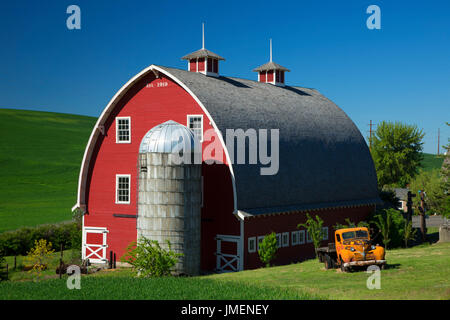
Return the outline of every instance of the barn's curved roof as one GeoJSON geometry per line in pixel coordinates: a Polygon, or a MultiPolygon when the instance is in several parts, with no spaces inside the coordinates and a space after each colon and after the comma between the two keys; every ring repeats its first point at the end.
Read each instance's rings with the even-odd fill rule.
{"type": "Polygon", "coordinates": [[[327,203],[335,205],[352,205],[374,203],[378,202],[377,180],[373,162],[366,143],[358,129],[352,121],[338,106],[314,89],[287,86],[281,87],[249,80],[226,77],[208,77],[202,74],[166,67],[160,67],[183,82],[203,104],[224,136],[227,129],[279,129],[279,172],[275,175],[260,175],[260,168],[267,165],[249,165],[233,164],[238,209],[250,213],[263,213],[276,210],[321,206],[327,203]]]}
{"type": "MultiPolygon", "coordinates": [[[[292,86],[279,87],[255,81],[221,76],[217,78],[173,68],[151,65],[129,80],[114,96],[101,114],[92,133],[85,151],[80,172],[77,204],[72,208],[85,208],[85,196],[87,176],[94,147],[104,124],[120,99],[135,83],[151,72],[162,73],[171,78],[190,94],[203,109],[215,130],[219,130],[225,135],[226,129],[279,129],[279,172],[275,175],[260,175],[260,168],[268,165],[233,164],[229,169],[232,177],[235,213],[242,212],[250,214],[258,214],[302,210],[309,210],[317,208],[354,206],[372,204],[379,202],[375,169],[367,145],[359,131],[352,121],[338,106],[322,95],[317,90],[292,86]]],[[[230,151],[225,149],[228,163],[230,151]]]]}
{"type": "Polygon", "coordinates": [[[170,120],[154,127],[145,134],[141,141],[139,153],[171,153],[177,150],[189,150],[194,152],[195,148],[199,143],[193,132],[187,127],[172,120],[170,120]],[[183,144],[180,147],[179,144],[183,144]]]}

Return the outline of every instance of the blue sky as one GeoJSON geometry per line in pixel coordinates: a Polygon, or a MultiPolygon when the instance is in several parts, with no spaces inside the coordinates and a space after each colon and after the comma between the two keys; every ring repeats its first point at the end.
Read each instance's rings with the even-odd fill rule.
{"type": "Polygon", "coordinates": [[[107,1],[98,0],[44,1],[25,0],[21,1],[3,1],[0,6],[0,107],[38,110],[98,116],[116,91],[131,77],[150,64],[186,68],[186,63],[179,57],[201,48],[201,23],[206,22],[206,47],[226,58],[221,64],[221,74],[250,79],[257,79],[251,69],[269,61],[268,39],[273,37],[273,60],[291,70],[286,76],[286,84],[316,88],[342,108],[354,121],[365,137],[368,133],[368,123],[386,120],[415,124],[426,132],[424,152],[437,153],[437,129],[441,129],[441,145],[446,144],[450,131],[444,121],[450,121],[450,1],[437,1],[324,0],[318,1],[224,1],[208,2],[195,0],[125,1],[121,0],[107,1]],[[366,26],[366,9],[373,3],[381,8],[381,30],[369,30],[366,26]],[[81,30],[68,30],[66,26],[67,6],[75,4],[81,8],[81,30]]]}

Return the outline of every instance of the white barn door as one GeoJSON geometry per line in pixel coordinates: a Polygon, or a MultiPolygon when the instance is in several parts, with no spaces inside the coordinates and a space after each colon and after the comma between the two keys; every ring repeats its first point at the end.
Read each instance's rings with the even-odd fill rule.
{"type": "Polygon", "coordinates": [[[241,242],[239,236],[223,235],[217,235],[216,238],[217,244],[216,259],[217,263],[216,267],[216,271],[221,273],[226,272],[233,272],[242,270],[242,260],[240,256],[241,250],[241,242]]]}
{"type": "Polygon", "coordinates": [[[107,236],[108,232],[107,228],[95,227],[83,227],[83,238],[82,259],[89,259],[90,262],[95,263],[106,263],[107,261],[106,253],[107,245],[107,236]]]}

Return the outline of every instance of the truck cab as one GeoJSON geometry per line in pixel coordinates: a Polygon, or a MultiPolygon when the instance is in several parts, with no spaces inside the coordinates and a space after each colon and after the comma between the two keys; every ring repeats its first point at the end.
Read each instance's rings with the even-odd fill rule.
{"type": "Polygon", "coordinates": [[[350,228],[340,229],[335,231],[335,242],[328,245],[328,247],[318,248],[317,252],[319,257],[319,261],[325,263],[325,268],[327,269],[339,266],[344,273],[353,267],[375,265],[380,265],[382,269],[386,263],[385,256],[385,251],[383,247],[371,243],[370,235],[368,229],[365,227],[357,227],[355,228],[350,228]]]}

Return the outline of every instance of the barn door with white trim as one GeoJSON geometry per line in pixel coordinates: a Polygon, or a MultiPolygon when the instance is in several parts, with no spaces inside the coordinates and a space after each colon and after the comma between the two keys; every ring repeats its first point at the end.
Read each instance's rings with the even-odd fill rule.
{"type": "Polygon", "coordinates": [[[108,231],[106,228],[92,227],[84,227],[83,232],[83,242],[82,259],[89,259],[90,262],[95,263],[103,263],[107,262],[106,256],[107,242],[107,237],[108,231]]]}
{"type": "Polygon", "coordinates": [[[241,265],[240,253],[241,242],[239,236],[221,235],[216,235],[217,246],[216,257],[217,261],[216,272],[231,272],[238,271],[242,270],[241,265]]]}

